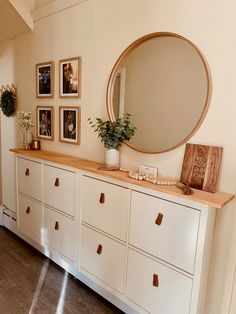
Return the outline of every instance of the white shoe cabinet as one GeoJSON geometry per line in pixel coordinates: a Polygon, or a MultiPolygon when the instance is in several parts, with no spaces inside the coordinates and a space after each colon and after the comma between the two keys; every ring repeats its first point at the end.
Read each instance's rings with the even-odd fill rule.
{"type": "Polygon", "coordinates": [[[234,195],[219,192],[212,194],[196,190],[192,196],[185,196],[175,187],[154,185],[129,179],[126,174],[118,171],[111,172],[99,170],[99,165],[93,162],[43,151],[23,151],[15,149],[17,169],[17,197],[18,201],[17,218],[19,235],[28,242],[123,310],[128,313],[185,314],[204,314],[204,301],[216,208],[222,208],[234,195]]]}

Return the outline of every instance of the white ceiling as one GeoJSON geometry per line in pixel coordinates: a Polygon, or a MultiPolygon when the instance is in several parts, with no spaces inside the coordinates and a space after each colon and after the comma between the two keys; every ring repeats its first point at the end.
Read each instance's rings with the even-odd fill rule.
{"type": "Polygon", "coordinates": [[[14,7],[12,6],[8,0],[0,0],[0,41],[17,37],[18,35],[31,30],[29,26],[24,20],[18,13],[14,7]]]}
{"type": "Polygon", "coordinates": [[[36,9],[51,3],[55,1],[56,0],[34,0],[34,8],[36,9]]]}

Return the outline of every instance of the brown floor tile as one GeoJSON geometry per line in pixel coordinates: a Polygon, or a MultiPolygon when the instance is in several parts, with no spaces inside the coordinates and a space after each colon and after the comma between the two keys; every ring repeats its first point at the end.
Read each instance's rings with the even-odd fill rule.
{"type": "Polygon", "coordinates": [[[0,227],[0,314],[51,314],[55,313],[74,314],[98,314],[109,313],[119,314],[123,313],[96,293],[55,264],[25,242],[17,237],[5,228],[0,227]]]}

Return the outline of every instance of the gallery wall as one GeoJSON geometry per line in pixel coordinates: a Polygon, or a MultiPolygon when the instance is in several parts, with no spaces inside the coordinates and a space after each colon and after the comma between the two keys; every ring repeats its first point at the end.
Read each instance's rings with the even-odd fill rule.
{"type": "MultiPolygon", "coordinates": [[[[35,19],[34,32],[22,36],[15,40],[14,62],[15,68],[15,80],[17,85],[19,110],[32,111],[35,118],[35,109],[37,105],[53,105],[55,109],[55,141],[41,141],[42,148],[103,162],[104,148],[90,128],[87,122],[88,117],[94,118],[98,117],[107,118],[106,105],[106,87],[111,69],[121,53],[131,42],[148,33],[160,31],[167,31],[177,33],[191,40],[203,53],[208,61],[212,76],[213,90],[210,108],[202,125],[190,142],[210,145],[223,146],[223,156],[219,180],[219,189],[231,193],[236,193],[235,179],[236,175],[236,145],[234,139],[236,128],[235,118],[236,114],[235,98],[236,64],[235,58],[236,42],[234,31],[236,27],[235,13],[236,5],[233,0],[229,0],[224,4],[220,1],[214,2],[214,7],[211,1],[178,0],[174,2],[170,0],[138,0],[138,6],[136,0],[88,0],[73,2],[72,6],[63,8],[57,11],[56,0],[54,2],[55,13],[44,14],[35,19]],[[82,56],[82,96],[78,99],[65,99],[59,98],[59,60],[76,56],[82,56]],[[77,105],[81,107],[81,142],[80,146],[58,142],[58,106],[77,105]],[[51,60],[55,61],[55,97],[51,99],[37,99],[35,92],[35,64],[51,60]]],[[[236,253],[236,223],[235,210],[236,204],[234,200],[222,210],[217,212],[206,309],[206,314],[226,314],[229,310],[232,290],[236,253]]],[[[161,175],[179,178],[184,151],[184,146],[167,153],[150,155],[137,152],[124,145],[121,149],[121,163],[123,167],[136,169],[139,163],[157,166],[161,175]]],[[[46,5],[43,12],[47,12],[46,5]]],[[[33,15],[37,17],[37,10],[33,15]]]]}

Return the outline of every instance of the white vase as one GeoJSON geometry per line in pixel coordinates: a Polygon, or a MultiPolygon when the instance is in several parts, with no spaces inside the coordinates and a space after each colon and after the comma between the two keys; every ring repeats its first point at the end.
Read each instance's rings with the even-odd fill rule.
{"type": "Polygon", "coordinates": [[[110,167],[115,167],[119,168],[119,150],[115,149],[109,149],[105,150],[105,166],[110,167]]]}

